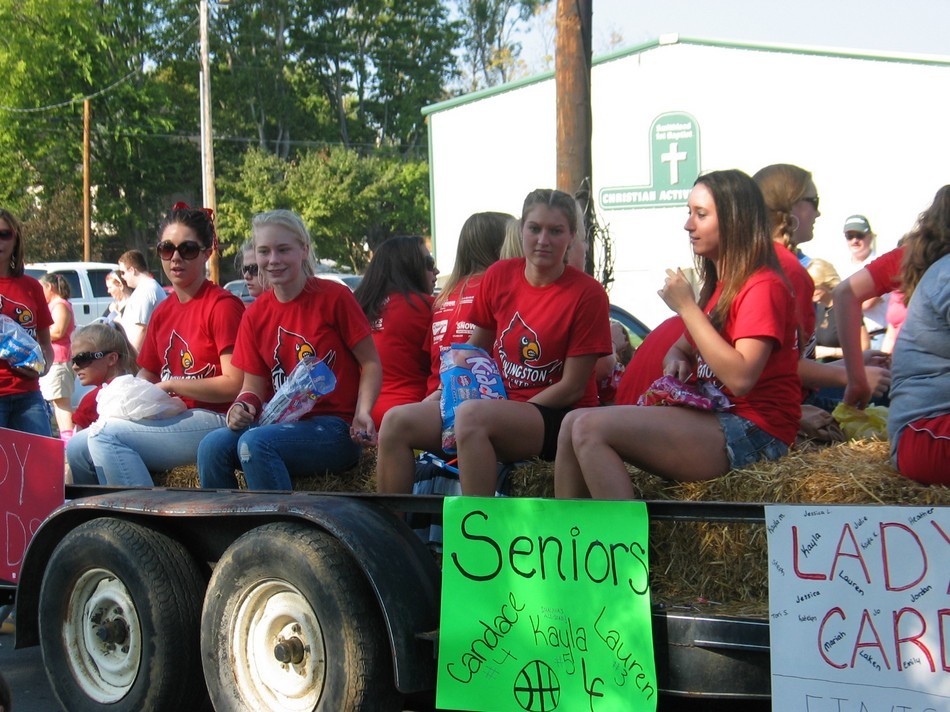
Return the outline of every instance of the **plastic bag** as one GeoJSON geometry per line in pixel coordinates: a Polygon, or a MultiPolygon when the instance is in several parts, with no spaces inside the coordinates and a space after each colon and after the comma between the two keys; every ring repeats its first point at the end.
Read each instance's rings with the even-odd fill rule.
{"type": "Polygon", "coordinates": [[[504,384],[497,366],[491,356],[483,349],[466,344],[454,344],[442,353],[440,365],[440,377],[442,385],[440,408],[442,419],[442,450],[447,453],[454,453],[456,444],[455,429],[455,410],[462,401],[474,399],[507,399],[504,384]]]}
{"type": "Polygon", "coordinates": [[[41,347],[30,334],[7,315],[0,315],[0,359],[6,360],[11,366],[29,368],[39,373],[43,372],[46,366],[41,347]]]}
{"type": "Polygon", "coordinates": [[[325,362],[312,356],[307,356],[300,360],[269,402],[264,407],[259,421],[261,425],[293,422],[299,420],[310,411],[317,402],[318,398],[335,390],[336,380],[335,375],[325,362]]]}
{"type": "Polygon", "coordinates": [[[121,375],[103,387],[96,396],[98,413],[100,417],[98,423],[108,418],[119,418],[127,420],[139,420],[160,419],[173,417],[185,411],[187,407],[181,398],[171,396],[152,382],[130,375],[121,375]]]}
{"type": "Polygon", "coordinates": [[[871,405],[862,410],[841,402],[834,409],[832,413],[845,435],[850,439],[887,439],[887,429],[888,407],[871,405]]]}
{"type": "Polygon", "coordinates": [[[726,395],[709,381],[700,381],[695,385],[687,384],[672,376],[667,375],[655,380],[647,390],[638,398],[637,406],[683,406],[701,410],[721,411],[733,406],[726,395]]]}

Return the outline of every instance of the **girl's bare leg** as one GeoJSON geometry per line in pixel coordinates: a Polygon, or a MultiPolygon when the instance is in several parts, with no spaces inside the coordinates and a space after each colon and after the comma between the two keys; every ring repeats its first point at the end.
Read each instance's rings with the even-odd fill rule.
{"type": "Polygon", "coordinates": [[[535,406],[528,403],[504,400],[473,400],[462,403],[456,410],[456,431],[460,476],[463,493],[467,495],[494,496],[497,477],[497,461],[511,462],[539,455],[543,445],[544,427],[542,416],[535,406]]]}
{"type": "Polygon", "coordinates": [[[572,431],[576,418],[587,410],[577,410],[568,414],[562,422],[559,434],[554,470],[555,484],[555,498],[572,499],[590,498],[591,494],[588,488],[574,451],[572,436],[572,431]]]}
{"type": "Polygon", "coordinates": [[[441,418],[438,401],[433,400],[395,407],[387,412],[379,429],[377,459],[377,491],[381,493],[402,494],[411,494],[415,475],[414,448],[439,452],[441,448],[441,418]]]}

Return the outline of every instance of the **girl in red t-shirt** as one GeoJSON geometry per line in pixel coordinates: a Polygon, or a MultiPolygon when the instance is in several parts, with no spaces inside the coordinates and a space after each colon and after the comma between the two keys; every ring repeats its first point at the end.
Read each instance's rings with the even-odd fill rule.
{"type": "Polygon", "coordinates": [[[211,211],[176,203],[159,227],[156,253],[175,292],[159,304],[151,315],[138,359],[138,377],[149,381],[169,394],[180,397],[187,407],[184,412],[171,417],[142,420],[109,419],[98,427],[77,433],[67,446],[67,455],[73,477],[79,481],[99,481],[103,484],[129,486],[153,486],[151,473],[194,463],[200,441],[206,435],[225,424],[225,411],[240,389],[240,372],[231,363],[231,353],[244,309],[240,299],[206,278],[205,266],[218,245],[211,211]]]}
{"type": "MultiPolygon", "coordinates": [[[[470,315],[474,330],[468,342],[493,353],[503,377],[508,400],[472,400],[463,402],[456,411],[455,422],[460,478],[464,494],[494,495],[498,460],[509,462],[538,456],[552,460],[561,419],[575,405],[596,405],[595,360],[611,351],[607,295],[595,279],[565,264],[564,257],[577,232],[577,212],[574,197],[557,190],[535,190],[526,197],[522,212],[522,235],[525,258],[500,261],[487,269],[470,315]]],[[[413,449],[440,450],[442,423],[438,400],[434,397],[421,403],[393,408],[380,429],[377,470],[378,489],[383,492],[409,492],[413,482],[413,449]]]]}
{"type": "Polygon", "coordinates": [[[693,375],[713,380],[729,397],[734,407],[723,413],[679,407],[620,406],[576,411],[566,416],[559,439],[555,467],[556,495],[565,498],[630,499],[634,494],[625,461],[670,479],[697,480],[712,478],[765,457],[771,459],[783,455],[795,437],[800,411],[800,382],[798,378],[795,304],[772,245],[765,204],[755,181],[739,170],[712,172],[699,177],[690,193],[686,225],[703,285],[698,304],[682,270],[670,271],[659,296],[681,317],[687,332],[671,347],[664,360],[664,373],[686,381],[693,375]]]}
{"type": "Polygon", "coordinates": [[[0,359],[0,427],[46,436],[51,436],[50,420],[46,404],[40,392],[39,377],[47,372],[55,361],[50,335],[52,319],[41,285],[37,280],[24,273],[24,246],[21,225],[9,211],[0,208],[0,313],[10,318],[40,345],[45,363],[45,369],[42,374],[27,368],[13,366],[8,361],[0,359]]]}
{"type": "Polygon", "coordinates": [[[479,212],[467,218],[460,231],[454,266],[440,293],[435,298],[431,323],[430,355],[431,363],[427,392],[431,393],[439,388],[441,354],[453,344],[466,342],[475,330],[469,316],[486,269],[497,261],[506,239],[506,227],[510,221],[520,222],[508,213],[492,212],[479,212]]]}
{"type": "Polygon", "coordinates": [[[233,364],[243,372],[243,389],[227,412],[227,426],[207,435],[200,444],[197,458],[201,487],[236,488],[235,469],[243,470],[249,490],[292,490],[292,478],[317,472],[340,472],[357,464],[362,446],[375,443],[376,429],[371,413],[381,385],[381,367],[368,322],[348,286],[315,277],[316,263],[308,230],[299,216],[289,210],[276,210],[256,215],[252,223],[255,251],[264,292],[246,310],[235,344],[233,364]],[[323,361],[333,372],[336,383],[333,391],[319,398],[307,414],[295,422],[254,426],[266,402],[306,355],[323,361]]]}
{"type": "Polygon", "coordinates": [[[429,366],[428,336],[431,320],[432,301],[427,266],[428,251],[420,237],[398,236],[386,240],[377,248],[354,295],[370,323],[374,342],[382,365],[382,387],[372,413],[374,423],[381,423],[384,415],[393,406],[421,401],[425,397],[429,366]]]}

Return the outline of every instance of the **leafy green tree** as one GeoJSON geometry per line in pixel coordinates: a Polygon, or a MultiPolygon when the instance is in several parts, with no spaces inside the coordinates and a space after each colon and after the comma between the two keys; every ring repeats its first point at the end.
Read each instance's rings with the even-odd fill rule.
{"type": "Polygon", "coordinates": [[[323,259],[330,259],[358,271],[364,268],[368,257],[365,248],[367,232],[371,226],[383,224],[392,232],[424,234],[428,225],[428,172],[425,164],[375,157],[362,157],[354,150],[337,147],[324,151],[311,151],[288,171],[287,190],[293,208],[299,212],[310,230],[318,256],[323,259]]]}
{"type": "Polygon", "coordinates": [[[552,0],[460,0],[457,5],[462,25],[462,61],[468,83],[468,90],[475,90],[498,85],[512,80],[522,49],[521,43],[516,40],[516,30],[525,28],[527,22],[541,9],[550,4],[552,0]]]}

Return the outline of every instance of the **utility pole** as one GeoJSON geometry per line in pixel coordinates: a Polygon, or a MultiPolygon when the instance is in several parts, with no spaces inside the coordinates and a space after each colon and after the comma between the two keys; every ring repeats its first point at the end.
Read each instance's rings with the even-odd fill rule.
{"type": "MultiPolygon", "coordinates": [[[[558,188],[573,195],[583,188],[591,192],[592,157],[591,142],[592,125],[591,106],[592,18],[592,0],[558,0],[556,15],[556,45],[555,68],[557,125],[556,182],[558,188]]],[[[590,227],[591,200],[584,200],[586,225],[590,227]]],[[[588,271],[592,268],[592,250],[588,250],[588,271]]]]}
{"type": "Polygon", "coordinates": [[[91,106],[89,98],[83,101],[83,116],[84,120],[83,127],[83,260],[87,262],[91,260],[91,209],[90,194],[91,190],[90,159],[91,106]]]}
{"type": "MultiPolygon", "coordinates": [[[[213,147],[209,53],[208,46],[208,0],[199,0],[200,26],[200,71],[199,76],[202,180],[203,194],[203,206],[217,212],[215,187],[214,183],[215,179],[213,147]]],[[[220,283],[219,268],[221,259],[217,249],[211,255],[209,262],[210,279],[215,283],[220,283]]]]}

